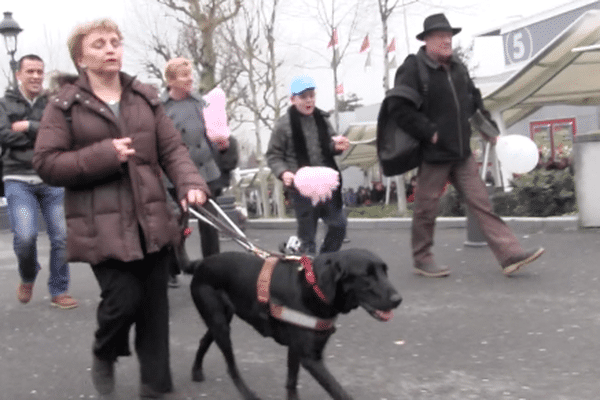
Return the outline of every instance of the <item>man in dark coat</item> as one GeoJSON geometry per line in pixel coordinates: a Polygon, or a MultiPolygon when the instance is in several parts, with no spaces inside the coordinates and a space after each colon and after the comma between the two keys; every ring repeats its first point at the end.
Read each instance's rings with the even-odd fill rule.
{"type": "MultiPolygon", "coordinates": [[[[409,55],[395,74],[395,87],[402,87],[407,95],[397,100],[390,108],[399,126],[422,142],[423,161],[419,168],[412,228],[412,245],[415,273],[430,277],[448,276],[449,269],[436,263],[432,252],[434,229],[439,199],[445,184],[449,181],[463,194],[466,202],[481,228],[489,246],[507,275],[512,274],[522,266],[533,261],[544,252],[543,248],[524,250],[513,233],[501,219],[493,213],[485,185],[479,177],[476,161],[470,150],[471,129],[469,118],[478,107],[485,113],[480,93],[469,76],[466,68],[453,53],[452,37],[462,29],[452,27],[443,14],[435,14],[425,18],[423,31],[416,37],[426,43],[415,55],[409,55]],[[428,76],[427,98],[423,99],[421,95],[424,91],[419,76],[417,62],[426,65],[428,76]]],[[[495,138],[484,137],[494,144],[495,138]]]]}
{"type": "Polygon", "coordinates": [[[4,149],[3,156],[4,169],[3,178],[14,241],[13,245],[17,259],[21,280],[17,290],[17,298],[22,303],[27,303],[31,300],[34,283],[41,267],[37,259],[38,209],[46,223],[51,246],[48,286],[51,296],[51,305],[67,310],[77,306],[77,301],[67,293],[70,278],[66,254],[66,229],[63,204],[64,192],[62,188],[45,184],[32,166],[33,150],[41,119],[48,100],[43,90],[44,70],[43,60],[37,55],[30,54],[22,57],[18,64],[17,78],[20,87],[7,90],[4,98],[0,100],[0,143],[4,149]]]}

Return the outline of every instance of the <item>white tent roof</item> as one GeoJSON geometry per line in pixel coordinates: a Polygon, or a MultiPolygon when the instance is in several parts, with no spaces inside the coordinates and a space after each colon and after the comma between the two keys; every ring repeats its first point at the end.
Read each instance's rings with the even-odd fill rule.
{"type": "Polygon", "coordinates": [[[484,101],[486,108],[493,112],[501,112],[505,126],[510,126],[529,115],[544,105],[553,104],[588,105],[600,104],[600,51],[586,51],[586,47],[600,43],[600,11],[593,10],[585,13],[551,42],[509,79],[497,89],[485,96],[484,101]]]}
{"type": "Polygon", "coordinates": [[[376,122],[367,122],[363,123],[355,123],[350,125],[344,134],[350,140],[351,144],[350,149],[339,156],[338,161],[341,169],[351,166],[356,166],[365,170],[375,165],[378,161],[375,142],[376,138],[376,122]]]}

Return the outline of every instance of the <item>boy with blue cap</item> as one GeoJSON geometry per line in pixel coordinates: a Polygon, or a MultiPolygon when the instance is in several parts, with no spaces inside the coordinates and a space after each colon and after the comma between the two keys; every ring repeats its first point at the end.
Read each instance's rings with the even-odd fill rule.
{"type": "Polygon", "coordinates": [[[328,114],[316,107],[316,83],[310,76],[297,76],[291,82],[291,105],[286,113],[276,122],[267,150],[267,162],[274,175],[279,178],[290,193],[298,223],[297,234],[301,242],[300,252],[310,255],[316,255],[316,235],[318,219],[322,218],[328,229],[319,253],[339,251],[345,237],[347,222],[342,206],[341,191],[339,187],[329,200],[313,205],[310,199],[301,195],[294,186],[294,177],[299,168],[310,166],[324,166],[339,171],[333,156],[341,153],[349,148],[348,138],[336,135],[333,128],[327,118],[328,114]]]}

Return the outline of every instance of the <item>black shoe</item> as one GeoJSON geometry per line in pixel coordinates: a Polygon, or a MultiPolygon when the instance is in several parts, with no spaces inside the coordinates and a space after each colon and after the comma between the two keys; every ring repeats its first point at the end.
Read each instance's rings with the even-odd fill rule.
{"type": "Polygon", "coordinates": [[[178,277],[175,275],[169,277],[168,286],[168,287],[172,288],[176,288],[180,287],[180,283],[178,277]]]}
{"type": "Polygon", "coordinates": [[[143,399],[162,399],[164,396],[164,394],[155,390],[150,387],[150,385],[142,383],[140,386],[140,398],[143,399]]]}
{"type": "Polygon", "coordinates": [[[176,257],[179,268],[184,274],[193,275],[194,272],[188,255],[186,249],[182,246],[176,250],[176,257]]]}
{"type": "Polygon", "coordinates": [[[415,273],[427,277],[444,277],[449,276],[450,272],[449,268],[445,267],[446,266],[439,267],[435,264],[415,264],[414,269],[415,273]]]}
{"type": "Polygon", "coordinates": [[[114,361],[104,360],[99,358],[95,355],[93,355],[93,360],[91,372],[92,380],[94,386],[100,395],[106,395],[111,394],[114,390],[115,383],[114,376],[114,361]]]}
{"type": "Polygon", "coordinates": [[[545,249],[541,247],[540,248],[534,249],[529,250],[519,256],[510,258],[502,265],[503,270],[503,274],[508,276],[515,272],[521,267],[532,262],[538,258],[544,253],[545,249]]]}

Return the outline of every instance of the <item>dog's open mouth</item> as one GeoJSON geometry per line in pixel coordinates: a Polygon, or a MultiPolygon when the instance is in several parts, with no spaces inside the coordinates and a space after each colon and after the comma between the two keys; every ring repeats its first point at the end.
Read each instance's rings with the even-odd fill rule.
{"type": "Polygon", "coordinates": [[[387,311],[377,310],[369,310],[369,313],[375,318],[383,322],[384,322],[388,321],[392,319],[394,314],[392,310],[387,311]]]}

